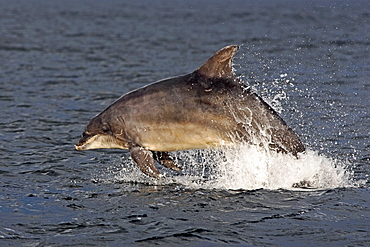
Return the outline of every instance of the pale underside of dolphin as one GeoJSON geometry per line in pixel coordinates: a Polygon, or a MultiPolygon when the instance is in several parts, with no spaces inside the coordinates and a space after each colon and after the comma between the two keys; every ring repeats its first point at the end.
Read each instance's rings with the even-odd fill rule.
{"type": "Polygon", "coordinates": [[[129,149],[132,158],[144,174],[153,177],[160,177],[161,175],[155,165],[155,160],[161,164],[176,171],[180,170],[167,152],[192,149],[206,149],[234,145],[240,143],[246,143],[263,147],[269,150],[291,154],[297,157],[297,153],[304,152],[305,148],[295,133],[273,109],[260,97],[242,84],[235,76],[232,66],[232,59],[238,48],[235,44],[220,50],[198,69],[189,74],[162,80],[125,94],[106,109],[91,120],[84,131],[83,136],[75,146],[77,150],[82,150],[102,148],[112,148],[129,149]]]}

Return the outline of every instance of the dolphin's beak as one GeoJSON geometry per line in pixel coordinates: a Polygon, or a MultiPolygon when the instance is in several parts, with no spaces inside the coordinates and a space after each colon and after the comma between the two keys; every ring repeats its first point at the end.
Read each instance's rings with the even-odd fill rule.
{"type": "Polygon", "coordinates": [[[86,150],[86,145],[89,141],[89,139],[93,136],[86,136],[88,135],[84,136],[75,144],[75,149],[78,150],[86,150]]]}
{"type": "Polygon", "coordinates": [[[110,135],[97,134],[95,135],[85,135],[77,142],[75,146],[76,150],[87,150],[94,149],[107,148],[111,148],[128,149],[127,144],[110,135]]]}
{"type": "Polygon", "coordinates": [[[81,145],[77,143],[75,146],[76,151],[77,150],[81,150],[79,151],[84,150],[83,145],[81,145]]]}

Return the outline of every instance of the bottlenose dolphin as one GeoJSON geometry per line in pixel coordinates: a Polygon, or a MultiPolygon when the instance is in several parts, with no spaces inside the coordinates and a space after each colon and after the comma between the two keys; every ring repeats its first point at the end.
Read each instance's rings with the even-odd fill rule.
{"type": "Polygon", "coordinates": [[[81,138],[75,146],[76,150],[82,150],[102,148],[113,148],[128,149],[133,160],[146,175],[157,178],[162,176],[154,164],[155,160],[166,167],[179,171],[180,169],[167,152],[180,150],[197,149],[206,149],[218,147],[235,145],[237,143],[248,143],[258,145],[270,150],[287,153],[296,156],[305,149],[295,132],[289,127],[273,108],[268,105],[265,101],[249,88],[245,87],[241,81],[235,76],[232,66],[232,59],[239,47],[235,45],[231,45],[220,50],[198,69],[189,74],[162,80],[125,94],[89,122],[81,138]]]}

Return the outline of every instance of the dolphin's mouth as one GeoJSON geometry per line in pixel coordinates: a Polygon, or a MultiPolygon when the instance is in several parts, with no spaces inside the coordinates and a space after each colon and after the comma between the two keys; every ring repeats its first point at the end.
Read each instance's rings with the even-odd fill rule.
{"type": "Polygon", "coordinates": [[[88,135],[84,136],[75,144],[75,149],[78,150],[84,150],[88,149],[85,147],[92,141],[91,139],[95,136],[86,136],[88,135]]]}
{"type": "Polygon", "coordinates": [[[82,137],[75,145],[75,149],[78,150],[101,149],[99,148],[109,148],[128,149],[127,145],[113,136],[109,135],[99,134],[95,134],[97,135],[87,135],[82,137]]]}

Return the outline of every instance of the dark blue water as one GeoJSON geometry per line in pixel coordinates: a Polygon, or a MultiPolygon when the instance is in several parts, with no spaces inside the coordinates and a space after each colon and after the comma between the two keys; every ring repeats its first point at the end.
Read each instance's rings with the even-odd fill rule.
{"type": "Polygon", "coordinates": [[[0,1],[0,6],[0,246],[147,246],[156,245],[209,246],[235,245],[241,246],[370,246],[370,112],[370,1],[103,1],[0,1]],[[75,151],[74,146],[88,121],[124,93],[157,80],[191,72],[197,68],[219,49],[230,44],[242,44],[234,62],[237,74],[269,102],[304,141],[308,151],[299,161],[282,156],[266,157],[249,146],[227,151],[221,155],[216,151],[199,151],[179,152],[172,154],[183,161],[183,175],[163,170],[167,177],[159,182],[143,176],[131,162],[126,150],[107,150],[75,151]],[[310,188],[293,188],[302,181],[310,181],[310,188]]]}

